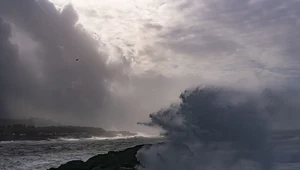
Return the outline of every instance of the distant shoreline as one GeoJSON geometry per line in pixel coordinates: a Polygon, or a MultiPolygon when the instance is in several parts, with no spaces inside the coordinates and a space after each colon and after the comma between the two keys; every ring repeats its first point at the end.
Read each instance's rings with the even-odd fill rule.
{"type": "Polygon", "coordinates": [[[12,125],[0,126],[0,141],[26,141],[30,140],[31,141],[50,140],[64,138],[76,139],[98,137],[108,138],[119,137],[125,137],[134,136],[138,134],[127,131],[107,131],[101,128],[90,127],[72,126],[54,126],[38,127],[27,125],[17,124],[12,125]]]}

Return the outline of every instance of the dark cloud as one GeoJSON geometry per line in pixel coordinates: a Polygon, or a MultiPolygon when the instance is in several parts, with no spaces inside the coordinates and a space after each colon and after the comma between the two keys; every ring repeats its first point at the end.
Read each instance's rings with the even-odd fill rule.
{"type": "MultiPolygon", "coordinates": [[[[194,61],[201,62],[210,60],[212,62],[216,61],[217,67],[225,73],[230,69],[243,70],[239,67],[244,64],[243,69],[249,68],[249,72],[268,72],[269,77],[275,77],[279,75],[286,77],[296,77],[299,72],[300,65],[299,54],[299,33],[298,29],[300,21],[299,16],[299,1],[285,1],[275,0],[247,1],[231,0],[222,2],[218,1],[207,1],[209,0],[197,1],[189,0],[178,6],[178,16],[184,18],[185,22],[174,27],[168,33],[161,35],[168,40],[162,43],[165,47],[192,59],[194,61]],[[258,65],[251,65],[254,60],[258,65]]],[[[258,79],[264,75],[257,74],[255,75],[258,79]]],[[[265,81],[260,80],[261,84],[265,81]]]]}
{"type": "Polygon", "coordinates": [[[159,31],[164,28],[162,27],[164,26],[162,26],[158,24],[154,24],[148,23],[144,25],[145,27],[145,28],[158,30],[159,31]]]}
{"type": "Polygon", "coordinates": [[[266,37],[265,40],[261,39],[261,41],[253,42],[257,45],[264,47],[275,46],[279,44],[283,50],[281,55],[284,55],[286,59],[295,60],[299,63],[299,53],[294,49],[299,49],[299,39],[296,37],[299,37],[298,27],[300,22],[299,17],[300,13],[299,12],[299,1],[283,1],[277,0],[273,1],[267,0],[258,1],[255,3],[251,3],[251,1],[243,1],[232,0],[224,2],[208,2],[207,5],[211,10],[206,15],[221,23],[225,26],[229,26],[242,32],[245,34],[250,34],[247,36],[257,36],[257,34],[261,34],[262,37],[266,37]],[[273,32],[267,32],[268,34],[263,35],[262,33],[263,29],[269,30],[273,30],[273,32]],[[219,12],[212,12],[217,11],[219,12]]]}
{"type": "Polygon", "coordinates": [[[0,86],[2,90],[0,100],[0,116],[6,115],[8,113],[6,103],[6,99],[8,95],[13,92],[13,89],[11,89],[11,86],[15,83],[10,81],[10,76],[7,74],[16,74],[14,70],[15,68],[16,70],[16,60],[18,60],[18,54],[17,47],[13,45],[9,42],[9,39],[11,35],[11,30],[9,24],[4,22],[0,17],[0,49],[1,53],[0,72],[0,86]]]}
{"type": "Polygon", "coordinates": [[[1,70],[1,80],[2,88],[5,92],[1,100],[1,109],[5,114],[14,115],[13,110],[23,112],[17,109],[19,101],[25,101],[27,105],[35,108],[35,114],[41,114],[47,117],[47,113],[54,117],[65,117],[70,116],[75,122],[88,120],[93,121],[90,117],[94,117],[95,122],[100,121],[98,115],[104,114],[102,109],[105,102],[110,100],[109,87],[108,81],[112,76],[108,68],[105,64],[105,56],[99,55],[97,43],[90,37],[80,25],[75,25],[78,19],[77,13],[71,5],[67,5],[60,12],[55,9],[54,5],[46,1],[39,1],[31,0],[27,1],[19,0],[5,0],[0,2],[1,30],[1,50],[1,70]],[[33,75],[27,75],[26,70],[26,66],[19,59],[18,47],[10,42],[11,34],[11,30],[8,23],[21,30],[31,39],[39,44],[38,50],[32,52],[32,56],[36,55],[41,62],[41,68],[40,70],[42,77],[38,78],[33,75]],[[7,106],[12,106],[14,109],[8,109],[7,106]],[[7,21],[4,24],[3,20],[7,21]]]}

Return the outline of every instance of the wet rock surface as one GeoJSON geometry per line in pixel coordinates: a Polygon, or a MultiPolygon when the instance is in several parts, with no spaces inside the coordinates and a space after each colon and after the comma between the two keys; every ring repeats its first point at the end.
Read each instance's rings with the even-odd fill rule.
{"type": "Polygon", "coordinates": [[[80,160],[76,160],[68,162],[67,163],[62,165],[57,168],[51,168],[48,170],[134,170],[137,165],[139,165],[139,162],[136,157],[137,152],[143,147],[152,146],[150,145],[137,145],[137,146],[123,150],[124,151],[111,151],[106,154],[100,154],[93,157],[92,157],[85,162],[80,160]]]}

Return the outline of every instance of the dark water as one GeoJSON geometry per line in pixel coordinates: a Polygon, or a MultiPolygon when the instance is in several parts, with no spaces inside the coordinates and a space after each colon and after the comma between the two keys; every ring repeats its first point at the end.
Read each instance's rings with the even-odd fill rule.
{"type": "MultiPolygon", "coordinates": [[[[7,142],[0,142],[0,170],[44,170],[52,167],[56,167],[71,160],[86,160],[89,158],[98,154],[105,153],[112,150],[120,150],[140,144],[161,142],[163,138],[148,138],[134,137],[136,138],[118,139],[106,139],[96,138],[80,140],[64,139],[48,141],[29,141],[7,142]]],[[[275,134],[269,144],[274,148],[274,154],[276,165],[276,170],[300,170],[300,132],[293,132],[289,133],[284,132],[275,134]]]]}
{"type": "Polygon", "coordinates": [[[108,139],[95,138],[91,139],[77,140],[68,139],[64,139],[48,141],[28,141],[6,142],[0,142],[0,170],[45,170],[51,167],[56,167],[68,161],[75,160],[86,160],[89,158],[98,154],[105,153],[112,150],[120,150],[140,144],[150,143],[154,143],[158,142],[162,140],[161,138],[138,138],[116,139],[108,139]]]}

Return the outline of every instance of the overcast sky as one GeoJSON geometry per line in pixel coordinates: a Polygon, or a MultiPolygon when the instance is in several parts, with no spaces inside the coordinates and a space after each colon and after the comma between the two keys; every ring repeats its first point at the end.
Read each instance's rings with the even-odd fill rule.
{"type": "MultiPolygon", "coordinates": [[[[266,88],[279,89],[298,88],[300,78],[300,31],[300,0],[142,0],[112,0],[108,1],[86,0],[0,0],[0,7],[0,113],[0,117],[21,117],[38,116],[52,119],[67,124],[88,125],[99,126],[112,129],[131,129],[142,128],[135,123],[148,120],[148,115],[173,102],[179,101],[178,97],[184,89],[201,85],[212,85],[220,87],[232,87],[244,91],[256,92],[266,88]]],[[[296,125],[295,117],[281,116],[287,120],[277,123],[281,127],[296,125]]],[[[287,98],[299,99],[292,92],[287,98]]]]}

